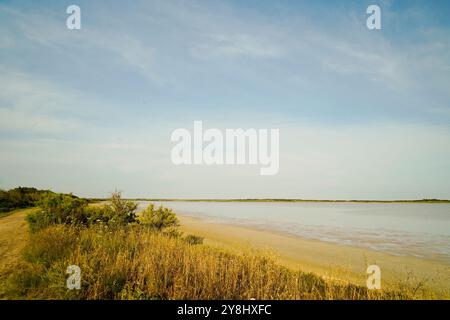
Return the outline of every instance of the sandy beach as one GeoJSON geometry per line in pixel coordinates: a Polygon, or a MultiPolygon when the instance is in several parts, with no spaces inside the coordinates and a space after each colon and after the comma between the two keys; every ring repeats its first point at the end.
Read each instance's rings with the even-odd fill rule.
{"type": "Polygon", "coordinates": [[[247,227],[208,221],[201,218],[179,215],[180,222],[184,232],[199,235],[205,238],[204,243],[213,246],[217,246],[239,251],[246,250],[263,250],[272,254],[278,262],[292,269],[314,272],[328,278],[360,284],[364,284],[367,278],[366,271],[367,265],[376,264],[380,266],[382,273],[382,286],[387,287],[396,287],[406,284],[415,286],[424,285],[438,292],[450,292],[450,265],[445,261],[425,259],[409,256],[398,256],[378,251],[314,240],[307,239],[266,230],[258,230],[247,227]]]}

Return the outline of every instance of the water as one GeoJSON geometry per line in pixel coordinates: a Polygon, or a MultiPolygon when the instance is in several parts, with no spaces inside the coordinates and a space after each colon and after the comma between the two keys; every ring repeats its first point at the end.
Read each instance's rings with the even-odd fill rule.
{"type": "MultiPolygon", "coordinates": [[[[411,255],[419,257],[438,259],[450,262],[450,204],[372,203],[315,203],[240,202],[157,202],[165,206],[172,208],[177,214],[198,217],[219,223],[230,223],[260,229],[285,233],[305,238],[367,248],[397,255],[411,255]]],[[[141,202],[139,207],[143,208],[147,203],[141,202]]]]}

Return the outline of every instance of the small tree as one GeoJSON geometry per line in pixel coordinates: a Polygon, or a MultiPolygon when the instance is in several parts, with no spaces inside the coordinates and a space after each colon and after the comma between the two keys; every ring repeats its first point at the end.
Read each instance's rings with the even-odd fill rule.
{"type": "Polygon", "coordinates": [[[178,219],[175,213],[171,209],[161,206],[157,208],[152,204],[150,204],[145,210],[141,212],[137,219],[139,223],[157,231],[161,231],[164,229],[178,227],[179,223],[178,219]]]}
{"type": "Polygon", "coordinates": [[[136,222],[136,214],[137,204],[132,201],[122,200],[120,192],[115,192],[111,194],[110,203],[104,207],[104,211],[105,210],[103,219],[110,225],[114,225],[119,226],[126,225],[130,223],[136,222]]]}

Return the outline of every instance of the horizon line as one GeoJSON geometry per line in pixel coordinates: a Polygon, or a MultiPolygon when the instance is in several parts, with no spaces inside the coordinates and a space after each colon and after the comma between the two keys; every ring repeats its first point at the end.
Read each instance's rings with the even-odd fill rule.
{"type": "MultiPolygon", "coordinates": [[[[342,203],[349,202],[374,203],[450,203],[450,199],[408,199],[386,200],[370,200],[364,199],[365,200],[350,199],[311,199],[289,198],[197,198],[199,199],[191,198],[146,198],[139,197],[135,198],[124,198],[124,200],[139,201],[175,201],[183,202],[181,201],[192,202],[344,202],[342,203]]],[[[107,200],[110,198],[100,198],[95,197],[91,198],[86,198],[92,200],[107,200]]]]}

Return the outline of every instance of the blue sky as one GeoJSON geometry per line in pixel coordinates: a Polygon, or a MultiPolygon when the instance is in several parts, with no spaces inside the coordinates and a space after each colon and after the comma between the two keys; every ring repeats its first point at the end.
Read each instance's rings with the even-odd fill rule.
{"type": "Polygon", "coordinates": [[[0,1],[0,188],[28,185],[91,196],[104,196],[115,189],[123,190],[126,196],[171,197],[276,197],[376,199],[450,197],[450,4],[446,1],[134,1],[126,5],[121,1],[0,1]],[[192,128],[193,120],[203,120],[205,127],[230,128],[280,128],[280,174],[262,178],[255,167],[204,167],[174,166],[170,160],[170,132],[179,127],[192,128]],[[366,8],[370,3],[381,6],[382,30],[369,31],[366,27],[366,8]],[[66,6],[76,4],[81,7],[82,30],[68,30],[65,26],[66,6]]]}

